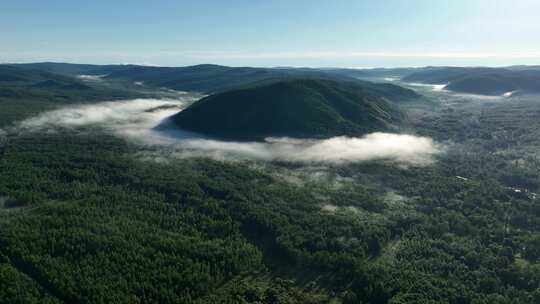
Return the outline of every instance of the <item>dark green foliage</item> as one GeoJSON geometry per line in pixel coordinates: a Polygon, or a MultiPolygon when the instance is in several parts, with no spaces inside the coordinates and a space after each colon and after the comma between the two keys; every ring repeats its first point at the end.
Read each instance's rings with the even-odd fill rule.
{"type": "Polygon", "coordinates": [[[4,126],[16,121],[45,110],[53,109],[67,104],[117,100],[147,96],[148,94],[126,89],[123,84],[109,83],[105,84],[97,83],[87,83],[71,76],[56,74],[40,70],[29,69],[32,65],[19,65],[15,66],[0,64],[0,107],[2,114],[0,118],[0,126],[4,126]]]}
{"type": "Polygon", "coordinates": [[[503,69],[481,68],[474,68],[452,67],[428,67],[411,73],[403,77],[402,80],[408,82],[418,82],[434,84],[442,84],[447,83],[456,79],[467,76],[469,74],[484,74],[489,72],[502,70],[503,69]]]}
{"type": "Polygon", "coordinates": [[[352,165],[336,168],[344,176],[356,171],[371,175],[409,197],[420,197],[406,206],[385,204],[372,189],[351,185],[333,190],[319,185],[299,187],[284,183],[240,164],[230,164],[206,160],[187,160],[162,164],[141,162],[129,155],[135,147],[109,136],[94,134],[83,135],[63,132],[59,134],[40,134],[12,137],[0,163],[0,194],[26,203],[19,207],[0,210],[0,249],[7,264],[2,272],[10,278],[20,276],[36,287],[24,287],[21,296],[46,300],[45,290],[56,300],[69,303],[129,302],[196,303],[225,303],[237,301],[279,303],[326,303],[333,295],[351,303],[406,303],[413,301],[458,303],[479,301],[488,297],[490,303],[518,298],[521,303],[531,303],[540,279],[537,265],[519,244],[529,244],[529,232],[538,235],[539,224],[532,210],[534,202],[510,197],[507,190],[491,177],[480,174],[496,171],[498,160],[491,160],[492,167],[484,167],[485,160],[463,159],[451,156],[435,167],[405,169],[377,163],[352,165]],[[505,210],[510,202],[514,206],[512,218],[526,217],[524,224],[516,222],[505,235],[505,210]],[[330,202],[345,209],[335,212],[321,211],[321,204],[330,202]],[[453,177],[466,172],[473,181],[465,182],[453,177]],[[521,253],[529,262],[516,258],[521,253]]]}
{"type": "Polygon", "coordinates": [[[524,245],[525,249],[524,250],[524,257],[529,260],[533,261],[537,261],[540,260],[540,236],[537,236],[532,238],[527,240],[527,241],[524,245]]]}
{"type": "Polygon", "coordinates": [[[358,136],[375,131],[387,131],[402,123],[402,113],[391,104],[368,88],[353,84],[343,84],[327,80],[313,79],[294,79],[216,94],[200,100],[173,117],[173,121],[180,127],[192,131],[223,138],[239,140],[261,140],[268,136],[311,137],[322,138],[341,135],[358,136]]]}
{"type": "Polygon", "coordinates": [[[51,304],[63,303],[53,296],[38,284],[32,280],[32,278],[27,276],[12,265],[11,261],[5,256],[0,253],[0,300],[2,303],[33,304],[31,303],[40,304],[42,303],[51,304]]]}
{"type": "MultiPolygon", "coordinates": [[[[284,266],[319,269],[324,273],[336,269],[347,274],[348,265],[357,265],[366,255],[377,254],[390,235],[385,228],[360,222],[349,216],[320,216],[320,207],[308,191],[273,180],[270,176],[255,172],[245,167],[204,160],[187,161],[168,165],[142,163],[125,155],[131,147],[111,137],[91,135],[86,136],[64,133],[60,135],[20,136],[10,139],[10,144],[0,163],[0,193],[25,203],[18,207],[1,210],[0,252],[10,257],[11,264],[62,301],[72,303],[112,301],[129,302],[133,301],[173,303],[184,302],[205,296],[229,279],[246,272],[256,273],[266,271],[261,259],[281,259],[284,266]],[[348,239],[359,238],[347,245],[348,239]],[[345,252],[355,253],[349,258],[345,252]]],[[[269,288],[260,296],[278,299],[294,291],[269,288]]]]}
{"type": "MultiPolygon", "coordinates": [[[[412,121],[414,131],[442,142],[453,140],[447,152],[437,156],[437,163],[424,167],[404,167],[388,162],[365,162],[313,168],[292,164],[254,163],[213,161],[208,159],[169,159],[164,163],[145,161],[145,155],[161,151],[134,145],[112,136],[100,129],[58,130],[54,133],[22,133],[9,129],[0,135],[0,303],[330,303],[540,303],[540,205],[534,194],[540,189],[538,152],[539,140],[538,102],[532,100],[518,103],[430,111],[412,121]],[[404,197],[388,196],[389,191],[404,197]]],[[[1,103],[0,120],[3,128],[15,117],[22,117],[55,106],[53,101],[6,99],[1,103]]]]}
{"type": "Polygon", "coordinates": [[[513,80],[497,75],[489,75],[468,76],[452,81],[445,87],[446,89],[458,92],[463,92],[475,94],[501,95],[507,92],[518,90],[519,86],[515,84],[513,80]]]}
{"type": "Polygon", "coordinates": [[[417,101],[423,97],[412,90],[404,88],[403,87],[387,83],[378,83],[363,81],[358,81],[356,85],[363,87],[367,91],[372,94],[376,95],[381,96],[397,104],[401,104],[406,103],[410,101],[417,101]]]}

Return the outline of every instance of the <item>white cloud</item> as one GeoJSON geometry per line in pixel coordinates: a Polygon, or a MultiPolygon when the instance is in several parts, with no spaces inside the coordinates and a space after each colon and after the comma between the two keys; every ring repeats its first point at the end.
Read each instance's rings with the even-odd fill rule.
{"type": "Polygon", "coordinates": [[[59,128],[75,128],[83,126],[95,126],[109,131],[117,135],[151,148],[140,156],[160,161],[168,158],[205,157],[228,160],[235,159],[270,161],[285,161],[305,163],[338,163],[374,160],[391,160],[402,163],[421,165],[432,162],[434,156],[442,151],[442,147],[428,138],[404,134],[372,133],[360,138],[336,137],[325,139],[268,138],[263,142],[236,142],[216,140],[176,129],[168,119],[198,97],[188,94],[177,100],[144,99],[110,102],[70,107],[44,113],[19,123],[17,129],[21,131],[32,131],[59,128]]]}
{"type": "Polygon", "coordinates": [[[103,77],[108,76],[106,75],[79,75],[76,77],[83,80],[92,81],[101,81],[103,77]]]}
{"type": "Polygon", "coordinates": [[[335,137],[327,139],[303,139],[281,138],[267,138],[265,142],[227,142],[209,139],[189,138],[182,139],[178,143],[180,149],[174,151],[170,155],[178,157],[186,157],[198,155],[202,155],[220,159],[234,158],[247,159],[255,159],[269,161],[285,161],[305,163],[339,163],[375,160],[389,160],[418,165],[427,164],[433,162],[433,157],[444,149],[428,138],[402,134],[380,133],[370,133],[362,138],[340,137],[335,137]]]}
{"type": "Polygon", "coordinates": [[[411,82],[407,82],[406,84],[411,86],[422,87],[431,87],[432,91],[436,92],[440,92],[445,91],[445,89],[448,84],[430,84],[411,82]]]}

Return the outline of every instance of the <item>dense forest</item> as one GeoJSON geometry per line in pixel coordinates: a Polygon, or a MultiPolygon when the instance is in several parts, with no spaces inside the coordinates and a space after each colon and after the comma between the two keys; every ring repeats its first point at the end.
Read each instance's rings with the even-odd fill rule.
{"type": "MultiPolygon", "coordinates": [[[[40,112],[82,101],[70,96],[64,99],[0,96],[0,303],[404,303],[540,303],[540,207],[536,194],[540,189],[538,149],[540,140],[538,136],[540,105],[535,98],[488,101],[424,91],[428,99],[400,105],[409,118],[411,132],[430,137],[447,147],[432,164],[404,165],[390,160],[327,164],[218,160],[198,157],[153,161],[139,157],[143,153],[159,152],[157,147],[139,145],[97,126],[27,131],[17,128],[17,122],[40,112]]],[[[102,84],[84,83],[96,90],[117,90],[102,84]]],[[[137,96],[158,96],[158,92],[128,91],[137,96]]]]}
{"type": "MultiPolygon", "coordinates": [[[[181,128],[218,137],[239,140],[262,140],[266,137],[285,136],[299,138],[327,137],[348,135],[349,136],[359,136],[376,131],[389,131],[403,123],[403,114],[384,97],[368,86],[316,79],[304,78],[296,78],[287,80],[258,85],[211,95],[196,102],[186,109],[173,116],[172,120],[181,128]]],[[[409,90],[390,85],[394,91],[402,91],[401,95],[409,96],[409,90]]]]}
{"type": "Polygon", "coordinates": [[[538,94],[540,87],[540,70],[534,66],[516,66],[512,67],[497,68],[477,67],[429,67],[408,73],[401,80],[408,82],[416,82],[434,84],[444,84],[446,89],[456,92],[489,95],[502,95],[509,92],[524,94],[538,94]]]}

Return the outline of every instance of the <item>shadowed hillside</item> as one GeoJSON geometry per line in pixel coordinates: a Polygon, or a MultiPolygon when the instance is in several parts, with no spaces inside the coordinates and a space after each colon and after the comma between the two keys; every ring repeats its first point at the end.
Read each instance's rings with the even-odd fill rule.
{"type": "Polygon", "coordinates": [[[391,130],[402,122],[402,114],[384,98],[369,88],[350,83],[338,83],[333,81],[316,79],[294,79],[225,92],[204,98],[173,117],[174,122],[182,128],[218,137],[239,140],[260,140],[269,136],[308,137],[320,138],[343,135],[356,136],[375,131],[391,130]]]}

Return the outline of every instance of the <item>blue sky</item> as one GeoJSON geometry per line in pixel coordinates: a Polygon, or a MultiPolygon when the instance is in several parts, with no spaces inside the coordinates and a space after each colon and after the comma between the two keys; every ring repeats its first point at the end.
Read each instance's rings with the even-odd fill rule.
{"type": "Polygon", "coordinates": [[[367,1],[355,0],[290,0],[140,1],[136,0],[126,1],[23,0],[13,1],[0,1],[0,62],[62,61],[88,63],[131,63],[176,66],[204,63],[214,63],[238,66],[330,66],[353,67],[448,65],[485,65],[540,64],[540,0],[384,0],[367,1]]]}

